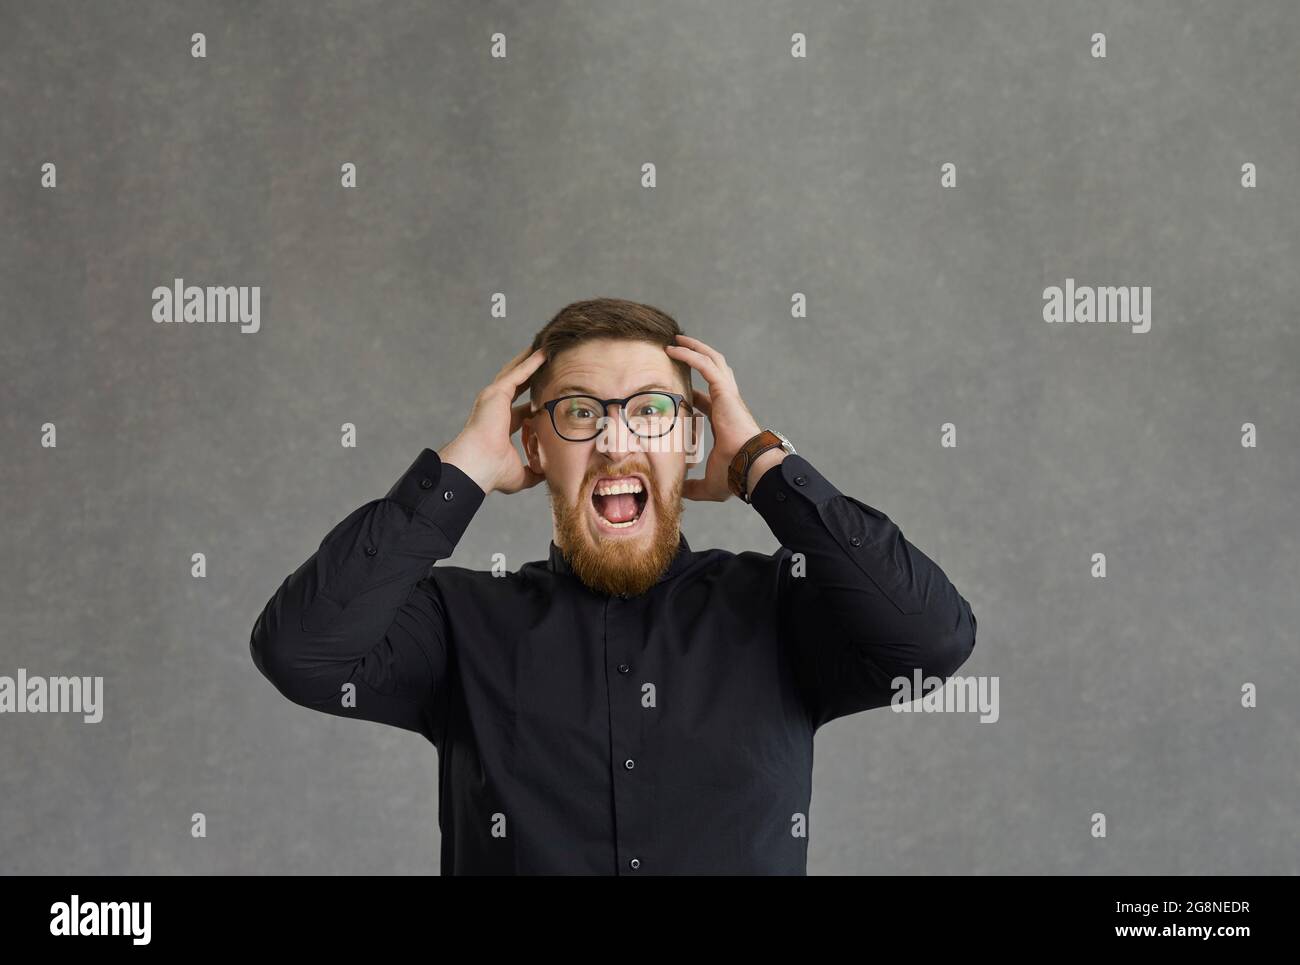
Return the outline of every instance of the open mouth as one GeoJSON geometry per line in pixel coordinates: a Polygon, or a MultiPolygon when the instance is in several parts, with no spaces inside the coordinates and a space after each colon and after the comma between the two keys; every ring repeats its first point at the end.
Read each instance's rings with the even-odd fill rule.
{"type": "Polygon", "coordinates": [[[591,493],[591,500],[597,517],[603,527],[617,530],[635,528],[639,522],[648,500],[647,486],[643,477],[633,476],[607,477],[596,480],[591,493]]]}

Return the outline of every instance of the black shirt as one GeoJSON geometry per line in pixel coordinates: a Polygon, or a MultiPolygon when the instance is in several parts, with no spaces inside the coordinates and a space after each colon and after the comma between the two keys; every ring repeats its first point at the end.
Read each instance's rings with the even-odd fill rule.
{"type": "Polygon", "coordinates": [[[426,447],[386,495],[357,508],[330,531],[316,553],[285,579],[257,619],[249,645],[257,667],[288,699],[319,711],[385,723],[423,734],[439,751],[438,799],[442,874],[668,874],[681,873],[806,874],[814,732],[829,720],[890,703],[894,677],[949,676],[967,659],[975,643],[976,617],[937,565],[909,543],[888,516],[840,492],[801,455],[789,455],[760,478],[751,500],[781,545],[777,553],[692,551],[683,535],[670,569],[649,592],[629,598],[594,593],[575,577],[552,541],[548,558],[509,572],[432,565],[450,555],[485,496],[469,477],[426,447]]]}

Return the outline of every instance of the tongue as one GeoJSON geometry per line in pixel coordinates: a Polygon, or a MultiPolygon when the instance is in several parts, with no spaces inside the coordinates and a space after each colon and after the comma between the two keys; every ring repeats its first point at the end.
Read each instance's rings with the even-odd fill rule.
{"type": "Polygon", "coordinates": [[[603,517],[612,522],[624,522],[632,519],[637,515],[635,495],[630,493],[622,493],[606,496],[596,496],[597,506],[603,517]]]}

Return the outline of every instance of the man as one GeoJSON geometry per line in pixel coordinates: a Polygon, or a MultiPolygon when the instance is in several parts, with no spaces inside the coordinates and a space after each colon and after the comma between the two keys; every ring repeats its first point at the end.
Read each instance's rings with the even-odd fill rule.
{"type": "MultiPolygon", "coordinates": [[[[829,720],[890,703],[894,678],[948,677],[967,659],[975,643],[976,617],[940,569],[877,510],[841,493],[783,438],[754,421],[724,356],[653,307],[613,298],[567,305],[478,395],[463,431],[437,452],[425,448],[386,496],[353,510],[270,599],[252,631],[251,655],[262,672],[291,701],[332,714],[376,721],[422,733],[438,750],[442,873],[672,874],[677,873],[806,874],[814,732],[829,720]],[[505,573],[432,565],[450,555],[488,493],[517,493],[546,481],[555,527],[548,558],[505,573]],[[773,554],[691,549],[678,527],[682,498],[721,502],[734,495],[753,506],[782,546],[773,554]],[[714,440],[702,477],[686,480],[689,414],[708,417],[714,440]],[[692,390],[692,369],[708,389],[692,390]],[[523,460],[512,440],[521,431],[523,460]]],[[[825,419],[834,428],[837,398],[828,392],[810,409],[804,396],[786,412],[789,420],[825,419]]]]}

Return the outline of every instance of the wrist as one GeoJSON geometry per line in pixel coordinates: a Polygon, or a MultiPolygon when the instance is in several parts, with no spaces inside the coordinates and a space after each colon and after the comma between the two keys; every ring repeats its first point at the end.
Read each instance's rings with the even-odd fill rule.
{"type": "Polygon", "coordinates": [[[772,429],[762,429],[741,445],[728,465],[727,482],[730,491],[745,501],[750,502],[749,495],[762,476],[775,465],[779,464],[787,454],[794,454],[794,448],[784,436],[772,429]]]}
{"type": "Polygon", "coordinates": [[[783,461],[789,453],[781,448],[775,448],[763,453],[756,458],[750,466],[746,483],[746,492],[752,494],[765,473],[783,461]]]}
{"type": "Polygon", "coordinates": [[[478,460],[474,458],[472,452],[468,451],[454,441],[436,451],[441,461],[455,467],[471,479],[487,496],[495,487],[491,471],[478,460]]]}

